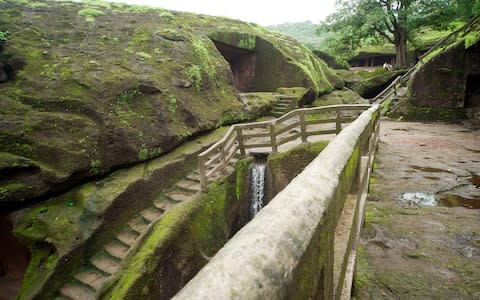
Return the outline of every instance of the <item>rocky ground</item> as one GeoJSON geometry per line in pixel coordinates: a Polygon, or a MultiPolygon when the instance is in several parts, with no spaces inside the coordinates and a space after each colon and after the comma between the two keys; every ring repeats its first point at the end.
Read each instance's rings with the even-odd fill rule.
{"type": "Polygon", "coordinates": [[[392,122],[383,120],[382,124],[381,139],[366,209],[366,221],[360,248],[357,269],[355,292],[355,299],[480,299],[480,193],[479,184],[480,162],[480,132],[470,130],[458,125],[435,123],[392,122]]]}

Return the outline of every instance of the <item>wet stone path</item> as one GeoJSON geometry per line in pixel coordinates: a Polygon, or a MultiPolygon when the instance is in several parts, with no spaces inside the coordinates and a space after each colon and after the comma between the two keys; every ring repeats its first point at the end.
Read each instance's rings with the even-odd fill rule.
{"type": "Polygon", "coordinates": [[[360,247],[355,286],[355,298],[360,299],[480,299],[480,190],[479,186],[480,164],[480,132],[469,130],[459,125],[435,123],[426,124],[421,123],[381,121],[381,139],[367,203],[365,227],[360,247]]]}

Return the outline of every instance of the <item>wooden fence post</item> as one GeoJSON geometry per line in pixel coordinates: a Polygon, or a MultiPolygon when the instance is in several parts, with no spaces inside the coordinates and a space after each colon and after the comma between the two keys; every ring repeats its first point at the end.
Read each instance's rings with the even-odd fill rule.
{"type": "Polygon", "coordinates": [[[275,131],[275,123],[271,123],[270,126],[270,138],[271,142],[272,152],[277,152],[276,134],[275,131]]]}
{"type": "Polygon", "coordinates": [[[302,143],[307,143],[307,134],[306,130],[305,115],[302,111],[300,114],[300,119],[301,135],[302,143]]]}
{"type": "Polygon", "coordinates": [[[241,155],[244,156],[245,156],[245,150],[243,137],[242,128],[236,128],[237,135],[237,139],[240,152],[241,155]]]}
{"type": "Polygon", "coordinates": [[[338,109],[336,109],[336,134],[340,133],[341,129],[341,114],[340,116],[341,111],[338,109]]]}
{"type": "Polygon", "coordinates": [[[227,165],[225,149],[225,143],[222,143],[221,146],[220,150],[221,154],[221,158],[220,156],[222,167],[222,172],[224,175],[227,171],[227,165]]]}
{"type": "Polygon", "coordinates": [[[198,168],[200,176],[200,183],[202,191],[205,191],[207,187],[206,171],[204,162],[204,158],[202,156],[198,156],[198,168]]]}

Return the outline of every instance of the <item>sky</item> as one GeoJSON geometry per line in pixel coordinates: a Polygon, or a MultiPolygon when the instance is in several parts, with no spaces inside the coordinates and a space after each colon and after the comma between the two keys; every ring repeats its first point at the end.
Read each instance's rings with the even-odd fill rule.
{"type": "Polygon", "coordinates": [[[244,21],[253,22],[264,26],[273,25],[289,22],[300,22],[309,20],[315,23],[317,23],[333,12],[335,0],[298,0],[282,1],[248,0],[238,0],[234,1],[230,0],[109,0],[112,2],[120,2],[132,4],[153,6],[172,10],[183,11],[218,16],[223,16],[244,21]]]}

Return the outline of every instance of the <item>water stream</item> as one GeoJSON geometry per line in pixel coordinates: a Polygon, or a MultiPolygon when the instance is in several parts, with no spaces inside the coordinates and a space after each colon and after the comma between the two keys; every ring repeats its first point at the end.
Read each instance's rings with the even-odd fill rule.
{"type": "Polygon", "coordinates": [[[251,198],[250,215],[252,219],[263,207],[265,204],[265,173],[266,167],[265,163],[259,162],[254,162],[250,168],[250,192],[251,198]]]}

